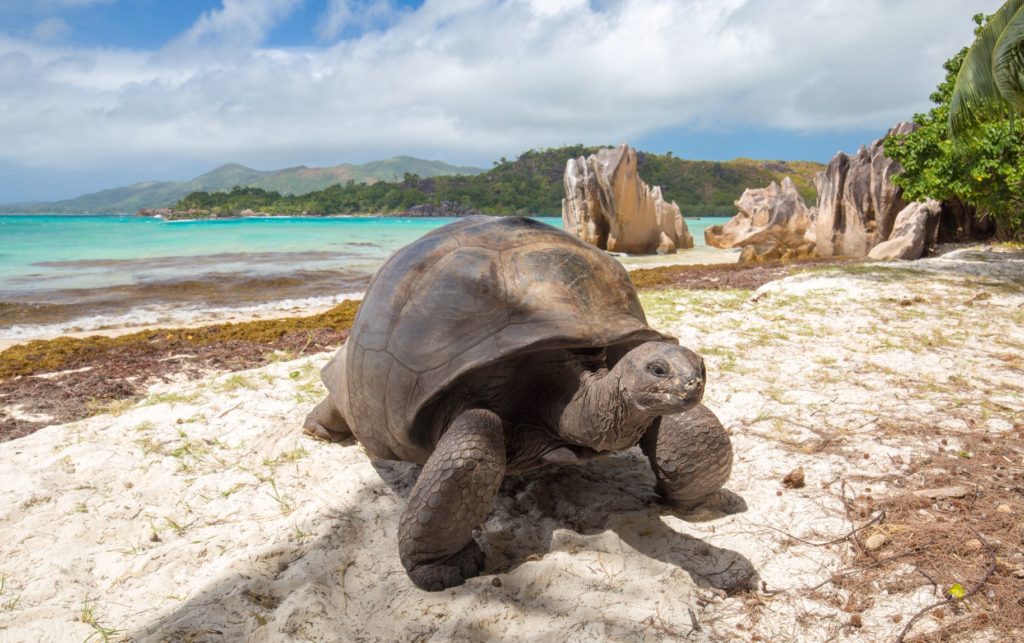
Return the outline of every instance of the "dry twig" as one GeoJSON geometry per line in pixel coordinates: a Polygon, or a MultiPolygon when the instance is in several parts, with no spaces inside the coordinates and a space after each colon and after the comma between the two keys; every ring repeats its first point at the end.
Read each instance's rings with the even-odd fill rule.
{"type": "Polygon", "coordinates": [[[947,595],[945,599],[934,603],[923,608],[911,617],[897,638],[895,643],[903,643],[913,624],[930,611],[938,607],[950,604],[962,602],[974,595],[982,588],[995,571],[996,567],[996,559],[995,548],[988,543],[981,534],[972,528],[972,530],[985,547],[987,547],[990,555],[990,563],[986,572],[978,582],[960,598],[955,597],[951,595],[947,595]]]}

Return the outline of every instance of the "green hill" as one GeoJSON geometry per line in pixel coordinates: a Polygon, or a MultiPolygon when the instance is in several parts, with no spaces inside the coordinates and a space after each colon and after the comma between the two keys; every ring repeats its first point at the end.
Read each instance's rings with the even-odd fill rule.
{"type": "Polygon", "coordinates": [[[236,186],[256,187],[286,195],[313,192],[338,183],[369,183],[399,181],[407,172],[427,177],[451,174],[473,174],[484,172],[481,168],[458,166],[406,156],[400,156],[389,159],[369,162],[364,164],[346,164],[323,168],[312,168],[304,166],[268,171],[259,171],[234,163],[225,164],[190,181],[149,181],[101,191],[62,201],[0,205],[0,212],[95,213],[133,213],[141,208],[169,207],[192,192],[229,190],[236,186]]]}
{"type": "MultiPolygon", "coordinates": [[[[191,209],[224,213],[250,209],[281,214],[308,214],[399,213],[420,205],[438,206],[439,211],[455,209],[474,210],[492,214],[526,214],[559,215],[564,191],[562,181],[567,159],[594,153],[597,147],[575,146],[527,151],[513,161],[502,159],[490,170],[474,175],[424,177],[409,172],[397,183],[358,184],[354,181],[301,195],[288,195],[278,191],[248,188],[216,193],[204,190],[190,194],[174,207],[179,210],[191,209]]],[[[695,161],[676,158],[670,154],[661,155],[639,152],[638,173],[649,185],[660,185],[666,198],[677,202],[685,216],[735,214],[733,203],[747,187],[761,187],[789,175],[806,201],[813,203],[816,199],[813,183],[813,174],[824,169],[823,165],[811,162],[763,161],[740,159],[725,162],[695,161]]]]}

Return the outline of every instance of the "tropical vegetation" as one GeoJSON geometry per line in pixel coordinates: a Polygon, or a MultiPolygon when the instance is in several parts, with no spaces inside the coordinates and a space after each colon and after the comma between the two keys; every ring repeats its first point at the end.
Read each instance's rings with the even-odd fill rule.
{"type": "MultiPolygon", "coordinates": [[[[241,186],[225,192],[193,192],[177,203],[173,209],[217,213],[230,213],[248,209],[279,214],[387,214],[404,212],[417,205],[440,206],[446,203],[490,214],[524,214],[559,215],[564,194],[563,177],[567,159],[595,153],[600,148],[576,145],[527,151],[514,160],[500,159],[489,171],[473,176],[462,175],[427,177],[407,173],[401,181],[390,183],[359,184],[351,181],[301,195],[283,195],[278,192],[241,186]]],[[[820,164],[808,162],[757,161],[742,159],[725,162],[695,161],[676,158],[671,152],[663,155],[638,152],[639,175],[649,184],[661,186],[665,197],[678,203],[686,216],[735,214],[733,202],[746,187],[766,185],[785,176],[791,177],[805,199],[814,202],[813,175],[823,168],[820,164]]]]}
{"type": "Polygon", "coordinates": [[[932,198],[948,201],[957,200],[974,209],[979,218],[994,220],[998,236],[1010,239],[1024,237],[1024,136],[1018,121],[1024,109],[1024,0],[1011,0],[992,16],[976,15],[975,41],[945,63],[946,76],[930,99],[937,105],[927,113],[914,116],[918,129],[910,134],[891,137],[885,142],[886,154],[899,162],[904,171],[894,179],[908,200],[932,198]]]}

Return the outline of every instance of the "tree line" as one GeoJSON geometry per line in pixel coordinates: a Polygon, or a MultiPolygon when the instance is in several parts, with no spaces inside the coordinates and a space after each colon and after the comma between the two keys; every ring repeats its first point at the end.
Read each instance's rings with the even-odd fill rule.
{"type": "MultiPolygon", "coordinates": [[[[559,215],[564,194],[563,177],[567,159],[594,154],[600,147],[574,145],[527,151],[514,160],[500,159],[489,171],[476,175],[439,176],[426,178],[407,173],[401,181],[366,184],[351,181],[301,195],[288,195],[252,187],[237,187],[225,192],[193,192],[177,203],[172,209],[219,213],[235,213],[247,209],[278,214],[392,214],[405,212],[414,206],[450,203],[487,214],[506,215],[559,215]]],[[[649,185],[661,185],[665,198],[676,201],[686,216],[732,215],[736,212],[732,202],[748,187],[759,187],[790,174],[809,202],[815,199],[811,178],[822,166],[812,163],[759,162],[743,159],[725,162],[695,161],[677,158],[671,152],[662,155],[638,152],[638,173],[649,185]]]]}

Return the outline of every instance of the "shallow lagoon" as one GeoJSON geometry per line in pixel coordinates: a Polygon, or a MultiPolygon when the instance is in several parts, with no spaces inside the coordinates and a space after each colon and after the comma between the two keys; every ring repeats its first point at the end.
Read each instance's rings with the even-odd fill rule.
{"type": "MultiPolygon", "coordinates": [[[[149,217],[89,215],[77,216],[0,216],[0,339],[56,336],[63,333],[157,324],[184,324],[208,318],[285,314],[326,306],[363,291],[375,269],[396,249],[455,218],[348,217],[260,217],[236,219],[168,222],[149,217]]],[[[686,220],[698,247],[667,260],[672,262],[699,263],[731,261],[736,254],[703,246],[703,228],[728,219],[718,217],[686,220]]],[[[626,264],[666,263],[665,257],[619,257],[626,264]]],[[[560,217],[538,217],[542,222],[561,227],[560,217]]]]}

